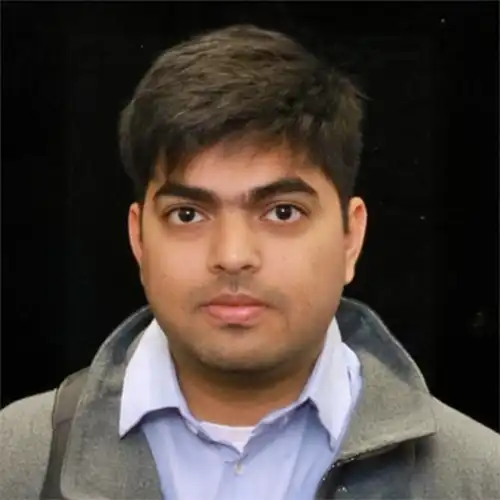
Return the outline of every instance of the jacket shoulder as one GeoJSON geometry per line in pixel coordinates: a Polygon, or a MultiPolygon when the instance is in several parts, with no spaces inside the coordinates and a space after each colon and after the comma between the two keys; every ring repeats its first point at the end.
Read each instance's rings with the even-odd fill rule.
{"type": "Polygon", "coordinates": [[[433,408],[437,426],[437,432],[431,438],[422,440],[416,451],[425,465],[426,476],[431,478],[433,489],[448,494],[447,498],[494,499],[500,498],[500,434],[434,398],[433,408]]]}
{"type": "Polygon", "coordinates": [[[0,498],[20,498],[28,500],[39,498],[45,476],[50,450],[52,435],[52,415],[56,389],[24,398],[14,402],[4,408],[0,412],[0,440],[2,451],[0,461],[0,498]]]}
{"type": "Polygon", "coordinates": [[[436,399],[434,401],[434,412],[436,417],[438,428],[438,433],[443,446],[453,448],[460,452],[460,459],[468,461],[485,460],[493,466],[496,466],[496,471],[500,470],[500,434],[478,422],[466,415],[436,399]]]}

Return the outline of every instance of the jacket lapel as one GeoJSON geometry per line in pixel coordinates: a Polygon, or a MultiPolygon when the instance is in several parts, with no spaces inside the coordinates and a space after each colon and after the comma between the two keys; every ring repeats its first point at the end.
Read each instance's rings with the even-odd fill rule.
{"type": "Polygon", "coordinates": [[[89,377],[76,411],[69,436],[67,452],[63,467],[61,479],[61,490],[65,500],[158,500],[162,498],[160,485],[155,464],[146,439],[140,431],[133,431],[121,440],[118,431],[121,392],[127,358],[136,346],[140,334],[151,320],[152,316],[147,308],[143,308],[117,328],[115,332],[107,339],[97,354],[89,371],[89,377]]]}
{"type": "Polygon", "coordinates": [[[436,433],[436,425],[432,410],[432,398],[421,374],[414,362],[394,338],[377,315],[365,305],[352,300],[343,300],[337,314],[340,329],[344,340],[360,359],[363,385],[335,466],[321,486],[318,499],[379,500],[393,498],[416,498],[412,491],[415,460],[413,441],[436,433]]]}
{"type": "Polygon", "coordinates": [[[379,451],[403,442],[432,434],[437,430],[432,410],[432,398],[421,373],[414,362],[399,343],[391,335],[381,319],[368,307],[356,301],[343,299],[337,314],[339,325],[344,341],[356,354],[361,363],[362,390],[341,449],[339,461],[345,461],[357,456],[379,451]]]}

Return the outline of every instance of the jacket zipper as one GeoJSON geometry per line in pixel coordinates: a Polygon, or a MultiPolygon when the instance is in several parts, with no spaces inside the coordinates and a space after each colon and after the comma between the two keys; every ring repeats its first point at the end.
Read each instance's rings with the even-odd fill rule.
{"type": "Polygon", "coordinates": [[[399,444],[391,444],[377,450],[357,454],[349,458],[342,460],[338,460],[331,465],[324,474],[316,490],[315,499],[318,500],[322,500],[319,496],[321,489],[328,479],[331,478],[332,474],[336,473],[336,477],[333,478],[334,484],[334,495],[337,493],[341,484],[340,480],[341,478],[341,468],[342,468],[351,463],[358,460],[373,457],[385,453],[396,448],[399,444]]]}
{"type": "Polygon", "coordinates": [[[315,497],[313,497],[317,500],[321,500],[320,492],[322,488],[332,475],[335,471],[337,475],[334,479],[335,483],[334,490],[335,490],[334,494],[337,492],[340,485],[340,478],[341,468],[350,463],[354,461],[359,459],[364,454],[359,454],[344,460],[340,460],[335,462],[327,469],[319,483],[316,490],[315,497]]]}
{"type": "Polygon", "coordinates": [[[322,477],[316,489],[316,492],[314,498],[317,500],[321,500],[321,498],[319,495],[321,490],[328,478],[337,466],[336,462],[330,465],[330,466],[322,477]]]}

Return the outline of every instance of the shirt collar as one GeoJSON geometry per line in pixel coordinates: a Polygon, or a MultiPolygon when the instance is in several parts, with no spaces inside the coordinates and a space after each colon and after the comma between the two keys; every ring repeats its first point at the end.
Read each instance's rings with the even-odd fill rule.
{"type": "MultiPolygon", "coordinates": [[[[119,432],[122,437],[141,421],[148,413],[161,409],[176,408],[188,419],[190,414],[178,384],[175,368],[169,351],[167,339],[156,320],[153,320],[145,331],[126,369],[123,386],[119,426],[119,432]]],[[[320,422],[329,434],[331,447],[339,438],[352,404],[352,387],[349,368],[345,355],[346,345],[342,343],[341,334],[335,317],[327,330],[324,346],[311,375],[298,401],[289,407],[289,411],[308,400],[316,407],[320,422]]]]}
{"type": "Polygon", "coordinates": [[[345,423],[351,410],[356,390],[352,380],[359,366],[357,359],[353,359],[352,353],[346,345],[342,342],[341,333],[336,319],[334,318],[331,323],[326,334],[324,346],[311,375],[299,400],[309,399],[317,409],[320,422],[329,434],[332,448],[345,428],[345,423]]]}
{"type": "Polygon", "coordinates": [[[185,401],[179,387],[172,359],[169,351],[167,339],[155,318],[146,329],[126,368],[123,385],[121,403],[119,426],[119,432],[122,437],[141,421],[144,416],[153,411],[168,408],[176,408],[183,411],[187,410],[185,401]]]}

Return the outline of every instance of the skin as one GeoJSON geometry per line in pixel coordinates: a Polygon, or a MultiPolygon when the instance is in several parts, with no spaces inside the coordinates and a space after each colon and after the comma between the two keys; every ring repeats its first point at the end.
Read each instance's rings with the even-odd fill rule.
{"type": "Polygon", "coordinates": [[[336,312],[344,286],[352,281],[365,236],[367,216],[365,204],[360,198],[352,197],[348,209],[349,230],[344,232],[339,198],[335,187],[319,168],[292,159],[283,148],[259,152],[248,147],[230,151],[219,144],[197,155],[185,169],[170,175],[167,183],[162,164],[158,161],[155,176],[148,185],[144,204],[133,203],[129,209],[128,225],[131,248],[138,264],[145,294],[158,322],[167,335],[180,386],[190,410],[196,418],[223,425],[240,426],[255,425],[269,412],[289,405],[299,396],[322,349],[327,328],[336,312]],[[224,292],[250,294],[267,304],[257,320],[246,326],[222,324],[212,319],[202,305],[216,295],[224,292]],[[258,200],[249,195],[252,191],[284,179],[300,180],[311,188],[315,194],[300,191],[275,193],[270,187],[258,200]],[[205,199],[191,199],[190,191],[168,189],[172,184],[197,188],[211,194],[205,199]]]}

